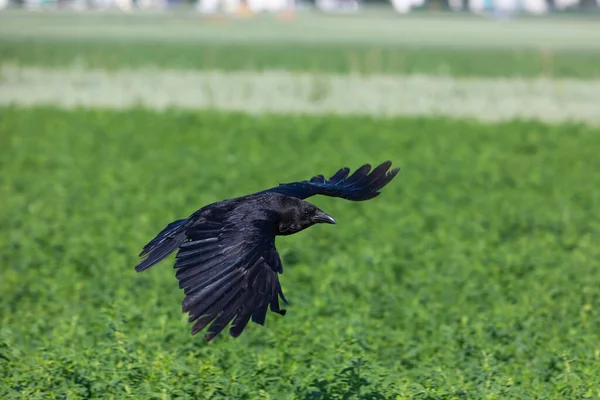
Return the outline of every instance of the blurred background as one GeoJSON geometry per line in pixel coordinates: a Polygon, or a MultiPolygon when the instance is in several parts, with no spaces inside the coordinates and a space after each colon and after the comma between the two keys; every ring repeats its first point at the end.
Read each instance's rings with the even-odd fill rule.
{"type": "Polygon", "coordinates": [[[295,12],[313,9],[326,13],[360,13],[378,9],[383,12],[395,12],[403,14],[413,11],[445,11],[481,13],[490,12],[500,15],[522,13],[538,15],[556,11],[573,12],[592,12],[598,10],[599,2],[592,0],[500,0],[495,1],[481,0],[395,0],[391,1],[381,0],[319,0],[311,1],[289,0],[204,0],[200,1],[180,0],[90,0],[2,0],[1,8],[9,7],[31,9],[47,8],[80,10],[91,9],[118,9],[122,11],[130,11],[136,9],[152,9],[159,10],[179,8],[194,8],[197,12],[208,14],[222,12],[230,15],[247,16],[262,12],[279,13],[282,18],[290,18],[295,12]]]}
{"type": "Polygon", "coordinates": [[[154,0],[0,1],[0,398],[287,399],[567,399],[600,397],[600,54],[600,15],[596,0],[401,0],[385,1],[203,0],[195,2],[154,0]],[[317,226],[276,242],[283,261],[282,288],[289,303],[285,318],[270,312],[264,327],[251,323],[237,340],[225,332],[209,344],[190,334],[191,325],[180,309],[183,295],[174,276],[173,257],[139,275],[133,269],[141,248],[171,221],[188,216],[203,205],[298,180],[388,160],[403,169],[377,199],[359,203],[320,197],[309,199],[338,220],[335,226],[317,226]]]}

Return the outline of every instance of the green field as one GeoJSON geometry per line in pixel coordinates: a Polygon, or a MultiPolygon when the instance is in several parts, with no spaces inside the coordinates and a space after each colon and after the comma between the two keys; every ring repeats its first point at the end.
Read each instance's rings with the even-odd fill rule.
{"type": "MultiPolygon", "coordinates": [[[[65,108],[24,102],[0,107],[0,399],[140,398],[145,399],[589,399],[600,397],[600,157],[600,127],[581,123],[555,123],[517,119],[501,123],[432,115],[395,117],[233,113],[217,109],[65,108]],[[293,181],[390,159],[403,170],[378,199],[360,203],[317,197],[310,200],[337,219],[337,225],[317,226],[291,237],[277,238],[285,270],[280,279],[289,304],[285,318],[270,312],[264,327],[251,323],[237,340],[224,334],[207,344],[201,335],[191,336],[187,317],[180,312],[183,295],[174,276],[173,257],[143,273],[133,271],[141,248],[171,220],[185,217],[205,204],[293,181]]],[[[363,72],[371,73],[440,75],[440,65],[450,65],[451,77],[566,77],[597,84],[599,54],[595,49],[556,50],[552,72],[544,68],[539,49],[477,49],[470,45],[453,52],[443,42],[424,50],[408,45],[369,48],[360,43],[339,47],[253,43],[204,44],[81,38],[16,37],[27,29],[1,27],[1,64],[62,68],[77,63],[109,71],[146,66],[176,69],[219,69],[223,71],[264,69],[346,73],[352,70],[348,55],[388,54],[363,72]],[[415,62],[406,64],[390,61],[397,50],[415,62]]],[[[169,84],[148,79],[148,86],[169,84]]]]}
{"type": "Polygon", "coordinates": [[[0,64],[17,62],[23,65],[60,67],[76,64],[111,70],[127,67],[155,67],[186,70],[191,69],[250,70],[281,69],[295,71],[374,74],[372,73],[388,73],[448,75],[460,77],[528,77],[545,76],[549,77],[600,78],[600,52],[576,51],[556,51],[545,48],[531,49],[466,49],[395,47],[380,45],[366,45],[360,44],[340,46],[325,44],[316,47],[305,44],[296,45],[291,52],[284,44],[242,44],[230,43],[218,45],[208,43],[192,44],[183,42],[151,43],[128,40],[116,42],[104,41],[79,41],[20,38],[0,38],[0,64]]]}
{"type": "Polygon", "coordinates": [[[18,13],[0,13],[0,64],[16,62],[25,65],[60,66],[79,64],[94,68],[112,69],[148,66],[179,69],[259,70],[268,69],[283,69],[291,71],[427,74],[467,77],[494,77],[498,76],[600,78],[600,29],[595,19],[564,18],[500,22],[474,17],[426,16],[402,18],[389,14],[339,18],[316,15],[300,16],[297,21],[285,23],[266,17],[249,20],[212,22],[191,14],[108,16],[103,14],[93,15],[18,13]]]}

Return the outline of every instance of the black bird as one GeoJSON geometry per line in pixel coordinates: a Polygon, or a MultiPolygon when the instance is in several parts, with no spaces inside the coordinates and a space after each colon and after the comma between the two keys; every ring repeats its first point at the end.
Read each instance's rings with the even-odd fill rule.
{"type": "Polygon", "coordinates": [[[138,272],[148,269],[178,249],[175,265],[179,287],[184,289],[185,296],[182,305],[182,312],[189,312],[189,322],[196,321],[191,330],[193,336],[212,322],[205,337],[208,342],[219,334],[232,319],[230,334],[234,338],[241,334],[251,318],[253,322],[264,325],[268,306],[273,312],[285,315],[286,310],[279,309],[279,296],[287,304],[279,282],[278,273],[283,273],[282,264],[275,246],[275,237],[279,235],[291,235],[318,223],[336,224],[332,217],[304,199],[316,195],[323,195],[355,201],[369,200],[379,195],[379,191],[397,175],[399,168],[389,170],[392,162],[386,161],[372,170],[369,164],[363,165],[350,176],[348,167],[341,168],[327,180],[321,175],[315,176],[309,180],[285,184],[246,196],[225,200],[202,207],[188,218],[172,222],[143,248],[139,256],[145,258],[134,268],[138,272]]]}

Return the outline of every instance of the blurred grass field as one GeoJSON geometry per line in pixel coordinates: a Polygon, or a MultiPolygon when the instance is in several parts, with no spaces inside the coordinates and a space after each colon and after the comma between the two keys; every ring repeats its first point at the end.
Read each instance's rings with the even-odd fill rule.
{"type": "MultiPolygon", "coordinates": [[[[250,115],[219,110],[73,108],[18,103],[0,110],[0,398],[289,399],[551,399],[600,397],[600,275],[599,266],[600,128],[591,125],[517,120],[495,123],[433,116],[384,118],[353,116],[250,115]],[[290,303],[286,317],[269,313],[265,328],[252,323],[238,339],[222,335],[209,344],[189,334],[171,258],[141,275],[133,270],[140,248],[170,221],[184,217],[205,204],[319,174],[389,159],[403,170],[379,198],[363,203],[327,198],[310,199],[339,221],[336,226],[320,226],[276,241],[284,263],[283,289],[290,303]]],[[[352,71],[358,59],[364,73],[447,75],[459,77],[564,77],[597,83],[599,55],[594,49],[493,48],[481,50],[468,45],[453,51],[442,45],[429,47],[344,45],[338,47],[252,43],[209,44],[79,38],[21,37],[0,23],[0,63],[44,68],[76,65],[119,72],[122,68],[216,69],[240,71],[270,69],[344,74],[352,71]]]]}
{"type": "Polygon", "coordinates": [[[14,12],[0,13],[0,64],[17,62],[22,65],[63,67],[74,64],[111,70],[127,67],[153,67],[174,69],[273,70],[344,73],[353,72],[368,74],[376,73],[427,74],[466,77],[542,77],[600,78],[600,29],[595,19],[564,17],[499,21],[473,16],[420,16],[404,18],[388,13],[363,16],[329,16],[300,14],[295,21],[283,22],[268,16],[247,20],[226,20],[217,22],[194,15],[182,14],[169,15],[136,13],[130,15],[53,13],[49,14],[14,12]]]}

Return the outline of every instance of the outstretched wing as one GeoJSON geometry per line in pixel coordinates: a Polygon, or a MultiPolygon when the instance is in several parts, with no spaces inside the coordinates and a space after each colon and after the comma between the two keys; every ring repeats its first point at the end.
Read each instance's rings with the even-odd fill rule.
{"type": "Polygon", "coordinates": [[[316,195],[323,195],[342,198],[354,201],[362,201],[371,199],[379,195],[379,191],[393,179],[398,173],[400,168],[389,170],[391,166],[391,161],[387,161],[374,168],[371,172],[371,164],[366,164],[357,169],[354,173],[350,175],[350,169],[346,167],[339,169],[334,175],[327,179],[322,175],[315,176],[309,180],[284,184],[278,186],[258,193],[278,193],[297,198],[304,199],[316,195]]]}
{"type": "Polygon", "coordinates": [[[274,312],[284,315],[286,311],[279,308],[279,296],[287,303],[281,289],[278,274],[282,272],[282,265],[274,243],[274,235],[261,226],[261,221],[241,224],[218,218],[211,219],[202,218],[186,230],[187,239],[180,247],[176,257],[176,276],[179,281],[179,287],[184,289],[185,297],[182,304],[182,312],[189,312],[189,322],[195,322],[192,328],[193,335],[204,329],[207,325],[211,324],[205,336],[209,341],[217,335],[233,320],[229,333],[234,337],[239,336],[252,318],[253,322],[264,325],[268,306],[274,312]]]}

